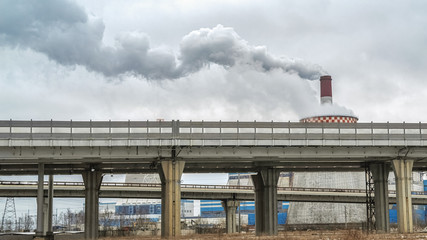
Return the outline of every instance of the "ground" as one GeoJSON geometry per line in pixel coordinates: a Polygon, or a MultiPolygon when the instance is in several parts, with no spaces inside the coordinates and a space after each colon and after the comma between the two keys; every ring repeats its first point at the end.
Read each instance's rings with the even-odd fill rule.
{"type": "MultiPolygon", "coordinates": [[[[425,233],[399,234],[395,233],[385,234],[367,234],[359,230],[341,230],[337,231],[297,231],[281,232],[278,236],[272,237],[259,237],[252,234],[209,234],[195,235],[185,236],[176,239],[187,239],[191,240],[202,239],[212,239],[210,240],[219,239],[257,239],[261,240],[266,239],[276,239],[299,240],[301,239],[306,240],[360,240],[364,239],[371,240],[394,239],[427,239],[427,232],[425,233]]],[[[122,237],[100,238],[103,240],[138,240],[161,239],[158,237],[151,237],[133,236],[128,237],[122,237]]]]}

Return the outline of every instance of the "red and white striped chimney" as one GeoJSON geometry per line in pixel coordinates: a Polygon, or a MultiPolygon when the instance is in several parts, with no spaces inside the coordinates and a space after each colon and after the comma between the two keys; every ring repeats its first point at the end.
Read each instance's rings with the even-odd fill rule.
{"type": "Polygon", "coordinates": [[[332,104],[332,82],[331,84],[332,79],[331,76],[327,75],[320,77],[320,90],[321,100],[321,104],[332,104]]]}

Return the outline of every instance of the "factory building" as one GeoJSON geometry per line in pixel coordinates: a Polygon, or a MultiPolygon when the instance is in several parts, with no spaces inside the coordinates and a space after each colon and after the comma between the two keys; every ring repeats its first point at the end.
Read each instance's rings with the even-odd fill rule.
{"type": "MultiPolygon", "coordinates": [[[[115,215],[139,215],[148,216],[154,219],[159,219],[161,214],[161,199],[119,199],[115,206],[115,212],[114,210],[115,215]]],[[[186,217],[196,217],[200,216],[200,200],[189,200],[181,199],[181,216],[185,218],[186,217]]]]}

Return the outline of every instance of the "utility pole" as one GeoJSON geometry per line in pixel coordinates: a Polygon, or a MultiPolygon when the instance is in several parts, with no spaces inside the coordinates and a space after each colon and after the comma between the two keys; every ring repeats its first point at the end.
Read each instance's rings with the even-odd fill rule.
{"type": "Polygon", "coordinates": [[[56,208],[55,219],[55,226],[58,226],[58,208],[56,208]]]}
{"type": "MultiPolygon", "coordinates": [[[[239,200],[238,213],[238,232],[241,233],[241,208],[240,210],[241,206],[241,202],[239,200]]],[[[238,185],[240,188],[240,173],[238,173],[238,185]]]]}
{"type": "Polygon", "coordinates": [[[238,213],[238,219],[239,217],[238,221],[239,219],[238,224],[238,233],[241,233],[241,208],[240,210],[241,206],[241,202],[239,200],[238,213]]]}

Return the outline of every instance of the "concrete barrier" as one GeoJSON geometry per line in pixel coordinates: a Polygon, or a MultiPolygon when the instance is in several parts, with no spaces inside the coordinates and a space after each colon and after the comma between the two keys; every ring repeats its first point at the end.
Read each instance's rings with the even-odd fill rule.
{"type": "Polygon", "coordinates": [[[34,236],[32,235],[24,235],[18,234],[20,235],[10,234],[4,234],[0,235],[0,240],[32,240],[34,236]]]}

